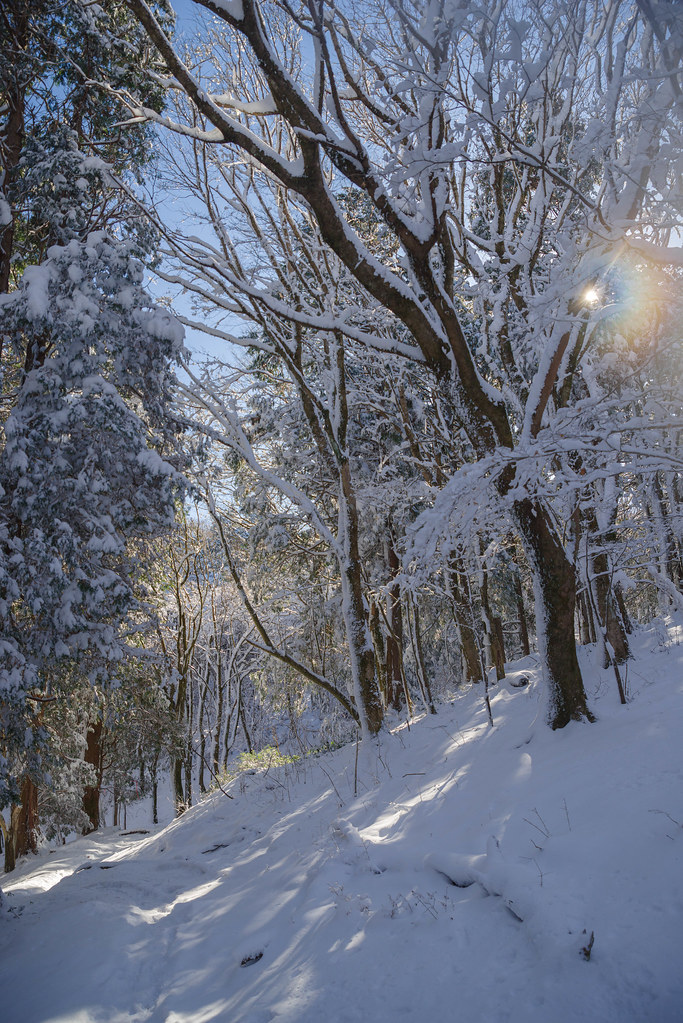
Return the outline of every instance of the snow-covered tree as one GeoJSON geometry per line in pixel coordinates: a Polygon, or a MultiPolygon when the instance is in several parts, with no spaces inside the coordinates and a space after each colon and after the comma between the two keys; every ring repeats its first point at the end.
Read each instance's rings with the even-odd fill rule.
{"type": "MultiPolygon", "coordinates": [[[[137,161],[147,161],[149,130],[143,128],[123,136],[113,123],[114,99],[87,86],[87,74],[105,68],[114,82],[141,87],[153,105],[159,101],[156,86],[146,86],[142,65],[131,57],[131,42],[144,39],[122,5],[113,5],[105,25],[101,9],[75,1],[64,4],[31,2],[0,10],[2,34],[2,184],[0,256],[0,361],[2,402],[0,464],[0,805],[13,804],[11,818],[35,810],[36,782],[45,773],[57,732],[43,724],[41,706],[55,698],[68,699],[70,677],[93,682],[110,677],[126,650],[124,625],[138,602],[137,567],[128,542],[170,527],[181,480],[168,458],[172,433],[168,410],[174,364],[180,356],[183,332],[173,315],[150,300],[144,288],[144,259],[149,257],[154,237],[124,192],[115,186],[111,171],[134,175],[137,161]]],[[[10,852],[23,851],[14,826],[10,852]]],[[[67,739],[77,747],[85,736],[67,739]]]]}
{"type": "Polygon", "coordinates": [[[169,313],[152,305],[142,287],[143,269],[130,253],[130,244],[93,233],[85,240],[52,247],[41,266],[26,268],[19,288],[2,299],[3,325],[7,349],[31,353],[4,427],[4,447],[0,456],[2,552],[2,692],[49,691],[51,667],[64,658],[77,661],[83,674],[96,673],[122,657],[120,626],[135,605],[135,563],[126,550],[127,541],[172,525],[178,476],[163,455],[170,368],[182,345],[182,330],[169,313]]]}
{"type": "MultiPolygon", "coordinates": [[[[325,244],[362,290],[367,307],[394,321],[394,331],[376,333],[371,315],[360,325],[349,303],[321,322],[316,309],[298,304],[299,289],[283,291],[268,250],[263,260],[242,257],[249,275],[224,274],[239,297],[232,307],[222,284],[213,294],[226,310],[247,302],[300,328],[328,329],[417,362],[452,391],[454,443],[466,439],[467,459],[478,467],[460,487],[458,469],[440,509],[478,486],[516,529],[534,573],[538,632],[548,684],[550,723],[555,727],[590,716],[575,650],[576,573],[538,479],[521,481],[517,469],[545,437],[562,450],[556,412],[576,402],[576,392],[564,393],[563,380],[579,371],[595,326],[601,281],[615,263],[627,257],[652,267],[680,263],[680,251],[669,244],[677,220],[675,156],[680,150],[680,130],[673,114],[681,92],[674,55],[680,51],[681,16],[674,4],[658,4],[667,17],[654,18],[649,6],[625,0],[581,0],[559,9],[543,0],[478,5],[401,0],[379,3],[196,2],[214,18],[210,45],[192,69],[175,50],[144,0],[127,0],[167,64],[169,93],[183,95],[184,111],[159,115],[131,92],[119,91],[133,118],[156,121],[225,155],[224,165],[244,170],[244,201],[250,193],[247,178],[271,182],[308,209],[325,244]],[[353,188],[372,204],[390,240],[388,259],[372,251],[337,198],[340,187],[353,188]]],[[[234,257],[228,224],[236,206],[217,195],[217,218],[228,218],[218,247],[186,244],[209,276],[234,257]]],[[[258,202],[252,207],[267,219],[271,207],[258,202]]],[[[255,213],[241,223],[253,230],[255,213]]]]}

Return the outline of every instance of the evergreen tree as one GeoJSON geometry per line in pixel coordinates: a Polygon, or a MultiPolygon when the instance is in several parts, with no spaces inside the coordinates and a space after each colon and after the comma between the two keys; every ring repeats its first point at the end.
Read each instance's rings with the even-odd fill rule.
{"type": "MultiPolygon", "coordinates": [[[[152,55],[122,5],[112,4],[105,29],[102,9],[79,3],[29,2],[0,8],[3,125],[0,219],[0,362],[2,395],[0,470],[0,806],[13,804],[5,864],[34,843],[37,782],[45,773],[46,753],[56,736],[36,710],[56,697],[67,700],[74,689],[56,682],[76,676],[92,683],[109,678],[125,654],[124,625],[136,605],[136,565],[126,546],[132,538],[153,534],[171,525],[181,478],[166,458],[171,433],[167,412],[173,379],[172,367],[182,348],[182,329],[170,314],[150,300],[144,289],[144,261],[153,254],[154,238],[127,195],[114,181],[113,172],[133,180],[149,156],[149,128],[122,131],[114,125],[114,101],[107,93],[89,88],[88,78],[104,70],[123,87],[139,82],[152,105],[158,102],[154,85],[144,86],[152,55]],[[30,817],[30,827],[21,825],[21,813],[30,817]]],[[[169,12],[159,4],[159,14],[170,28],[169,12]]]]}

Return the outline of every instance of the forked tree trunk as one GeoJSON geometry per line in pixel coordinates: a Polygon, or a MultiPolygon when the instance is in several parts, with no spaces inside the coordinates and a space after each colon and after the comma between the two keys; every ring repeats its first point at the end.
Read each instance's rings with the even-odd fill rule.
{"type": "Polygon", "coordinates": [[[572,720],[595,720],[588,707],[577,655],[574,624],[576,596],[576,577],[574,567],[567,558],[562,545],[544,509],[529,498],[514,503],[515,518],[533,571],[535,583],[537,634],[549,692],[548,722],[553,729],[564,727],[572,720]]]}

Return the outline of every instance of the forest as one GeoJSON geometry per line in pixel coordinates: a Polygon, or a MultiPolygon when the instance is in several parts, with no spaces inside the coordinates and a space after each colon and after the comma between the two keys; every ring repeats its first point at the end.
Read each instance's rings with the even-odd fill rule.
{"type": "Polygon", "coordinates": [[[0,0],[0,819],[6,874],[26,855],[126,821],[132,805],[145,798],[154,825],[165,785],[178,817],[245,766],[372,743],[420,715],[437,720],[456,695],[469,692],[497,728],[495,699],[516,660],[538,665],[546,742],[599,727],[584,655],[588,650],[620,707],[632,701],[630,667],[641,631],[683,612],[681,91],[683,8],[671,0],[113,0],[0,0]]]}

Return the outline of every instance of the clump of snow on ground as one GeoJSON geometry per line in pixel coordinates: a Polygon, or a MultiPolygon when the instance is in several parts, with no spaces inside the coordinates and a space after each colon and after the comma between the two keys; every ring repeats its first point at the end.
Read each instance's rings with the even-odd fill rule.
{"type": "Polygon", "coordinates": [[[625,671],[632,701],[621,708],[612,675],[585,664],[597,724],[574,724],[554,734],[539,720],[539,684],[533,658],[525,660],[493,692],[494,730],[488,728],[480,687],[474,687],[438,713],[382,735],[371,753],[357,759],[354,745],[260,774],[244,774],[231,783],[232,801],[219,792],[164,828],[131,835],[114,828],[27,860],[3,882],[5,897],[0,913],[0,980],[4,1018],[19,1023],[119,1023],[129,1021],[168,1023],[312,1023],[316,1021],[448,1020],[538,1023],[679,1022],[683,1011],[683,630],[671,626],[667,637],[644,631],[635,640],[636,655],[625,671]],[[532,684],[515,688],[524,674],[532,684]]]}

